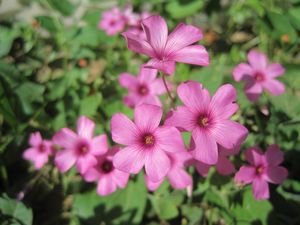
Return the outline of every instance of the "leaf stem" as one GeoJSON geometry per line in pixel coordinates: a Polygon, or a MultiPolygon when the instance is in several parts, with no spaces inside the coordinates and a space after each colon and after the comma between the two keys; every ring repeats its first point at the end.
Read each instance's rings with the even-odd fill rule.
{"type": "Polygon", "coordinates": [[[163,85],[164,84],[166,90],[169,97],[171,101],[171,108],[174,108],[175,103],[175,99],[172,95],[168,87],[166,80],[166,75],[164,73],[160,73],[162,74],[163,85]]]}

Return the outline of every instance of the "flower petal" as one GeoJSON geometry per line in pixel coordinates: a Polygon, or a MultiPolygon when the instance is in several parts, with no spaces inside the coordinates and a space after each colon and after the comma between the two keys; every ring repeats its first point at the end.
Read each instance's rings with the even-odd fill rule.
{"type": "Polygon", "coordinates": [[[283,162],[284,158],[284,155],[282,151],[280,151],[279,146],[275,144],[269,146],[266,152],[266,159],[268,163],[268,165],[272,166],[276,166],[283,162]]]}
{"type": "Polygon", "coordinates": [[[84,180],[88,182],[98,181],[101,175],[98,170],[94,167],[90,167],[83,175],[84,180]]]}
{"type": "Polygon", "coordinates": [[[203,66],[207,66],[210,64],[209,55],[207,51],[204,46],[200,45],[192,45],[183,48],[175,52],[168,56],[168,60],[173,60],[177,62],[180,62],[194,65],[203,66]]]}
{"type": "Polygon", "coordinates": [[[199,174],[204,177],[206,177],[208,174],[209,170],[211,167],[211,165],[206,164],[199,161],[198,160],[195,164],[196,169],[199,174]]]}
{"type": "Polygon", "coordinates": [[[145,163],[145,169],[146,173],[150,180],[154,182],[158,182],[160,181],[166,176],[170,169],[171,163],[170,165],[170,160],[166,154],[165,152],[158,148],[156,148],[151,151],[152,152],[148,152],[148,156],[145,163]]]}
{"type": "Polygon", "coordinates": [[[79,172],[79,173],[83,174],[90,168],[96,165],[97,163],[97,161],[94,155],[90,154],[85,154],[87,155],[81,156],[79,157],[76,163],[76,166],[79,172]]]}
{"type": "Polygon", "coordinates": [[[62,128],[61,130],[56,133],[55,134],[52,139],[54,144],[55,144],[67,149],[71,149],[74,148],[74,144],[75,144],[77,139],[77,135],[71,130],[68,128],[62,128]]]}
{"type": "Polygon", "coordinates": [[[126,147],[125,148],[116,153],[113,159],[113,163],[114,167],[122,171],[127,173],[131,173],[135,174],[139,173],[143,166],[144,166],[147,155],[145,153],[144,149],[137,145],[126,147]]]}
{"type": "Polygon", "coordinates": [[[38,170],[42,168],[48,161],[48,155],[46,154],[38,154],[34,160],[33,161],[35,169],[38,170]]]}
{"type": "Polygon", "coordinates": [[[145,175],[145,182],[148,190],[152,192],[156,190],[161,185],[164,180],[165,179],[159,180],[161,181],[155,182],[151,181],[147,175],[145,175]]]}
{"type": "Polygon", "coordinates": [[[277,63],[275,63],[268,65],[268,66],[266,70],[266,73],[268,77],[273,78],[275,78],[283,74],[284,74],[285,70],[284,68],[281,64],[277,63]]]}
{"type": "Polygon", "coordinates": [[[216,165],[216,168],[219,173],[223,175],[227,175],[231,174],[235,172],[235,168],[233,164],[230,160],[225,157],[222,157],[220,156],[216,165]]]}
{"type": "Polygon", "coordinates": [[[29,144],[32,146],[39,146],[42,142],[42,138],[40,132],[35,132],[31,134],[29,140],[29,144]]]}
{"type": "Polygon", "coordinates": [[[259,70],[263,70],[267,68],[268,60],[266,55],[257,51],[253,50],[252,50],[248,53],[247,57],[250,64],[254,69],[259,70]]]}
{"type": "Polygon", "coordinates": [[[24,159],[28,160],[33,161],[38,154],[38,151],[34,148],[30,148],[26,149],[23,153],[23,155],[22,155],[24,159]]]}
{"type": "Polygon", "coordinates": [[[92,142],[92,146],[91,153],[94,155],[100,155],[105,154],[108,150],[107,136],[104,134],[102,135],[100,135],[93,138],[92,142]]]}
{"type": "Polygon", "coordinates": [[[158,106],[147,104],[143,104],[136,107],[134,111],[134,121],[139,130],[143,132],[152,132],[158,127],[162,117],[162,108],[158,106]]]}
{"type": "MultiPolygon", "coordinates": [[[[164,85],[162,78],[159,78],[157,79],[150,84],[150,87],[153,94],[160,95],[166,93],[167,91],[164,85]]],[[[170,82],[167,82],[167,86],[170,91],[172,87],[172,86],[170,82]]]]}
{"type": "Polygon", "coordinates": [[[77,131],[78,135],[85,138],[90,139],[93,137],[94,127],[95,129],[95,123],[91,120],[84,116],[80,116],[80,117],[77,122],[77,131]]]}
{"type": "Polygon", "coordinates": [[[249,77],[252,77],[254,73],[254,71],[250,65],[245,63],[240,63],[234,68],[233,72],[233,76],[234,80],[238,82],[242,80],[249,80],[249,77]]]}
{"type": "Polygon", "coordinates": [[[173,61],[165,61],[159,60],[154,58],[154,59],[149,60],[146,64],[143,65],[147,68],[149,68],[156,69],[166,74],[167,75],[173,75],[175,71],[175,62],[173,61]]]}
{"type": "Polygon", "coordinates": [[[176,152],[185,151],[185,148],[183,140],[181,135],[179,131],[174,127],[170,127],[165,126],[157,128],[154,135],[157,140],[157,144],[159,147],[160,148],[165,151],[174,153],[176,152]]]}
{"type": "Polygon", "coordinates": [[[257,101],[257,100],[260,96],[263,91],[261,84],[252,82],[251,83],[247,83],[244,89],[246,95],[249,100],[253,102],[257,101]]]}
{"type": "Polygon", "coordinates": [[[63,150],[56,153],[55,162],[55,164],[59,171],[63,173],[70,169],[75,163],[76,159],[75,151],[67,149],[65,150],[63,150]]]}
{"type": "Polygon", "coordinates": [[[113,172],[112,176],[114,181],[120,189],[121,188],[125,188],[127,185],[130,174],[128,173],[126,173],[117,169],[116,168],[113,172]]]}
{"type": "Polygon", "coordinates": [[[165,21],[162,17],[158,15],[154,15],[142,20],[141,24],[146,34],[146,37],[149,42],[153,48],[157,55],[159,55],[163,54],[163,53],[166,43],[168,35],[168,30],[167,25],[165,21]]]}
{"type": "Polygon", "coordinates": [[[112,138],[115,142],[120,144],[127,145],[133,144],[135,143],[138,136],[138,130],[135,124],[125,115],[121,113],[114,114],[111,120],[111,128],[112,138]]]}
{"type": "Polygon", "coordinates": [[[267,82],[262,83],[262,86],[271,94],[276,96],[281,94],[285,92],[285,85],[281,82],[277,80],[271,79],[269,80],[265,81],[267,82]]]}
{"type": "Polygon", "coordinates": [[[147,83],[151,84],[155,79],[157,75],[157,70],[155,69],[149,68],[142,66],[140,68],[139,76],[137,77],[139,81],[143,83],[147,83]]]}
{"type": "Polygon", "coordinates": [[[174,189],[183,189],[191,185],[192,185],[192,177],[182,168],[177,168],[175,169],[171,169],[167,176],[170,182],[170,183],[174,189]]]}
{"type": "Polygon", "coordinates": [[[102,196],[105,196],[110,194],[116,191],[117,187],[117,186],[114,181],[113,183],[111,176],[109,175],[105,175],[107,176],[102,176],[99,181],[97,187],[97,193],[102,196]]]}
{"type": "Polygon", "coordinates": [[[245,152],[245,158],[251,165],[260,166],[265,163],[265,157],[260,149],[256,147],[250,147],[252,148],[248,148],[245,152]]]}
{"type": "Polygon", "coordinates": [[[288,174],[288,170],[286,168],[279,166],[273,166],[271,167],[267,167],[265,177],[268,182],[276,184],[280,184],[287,178],[288,174]]]}
{"type": "Polygon", "coordinates": [[[130,90],[134,91],[136,89],[137,83],[137,78],[134,76],[128,73],[121,73],[119,76],[119,82],[121,86],[129,89],[130,90]]]}
{"type": "Polygon", "coordinates": [[[196,121],[197,119],[195,114],[190,111],[187,107],[183,106],[178,106],[176,109],[176,111],[172,110],[168,113],[165,123],[166,126],[172,126],[176,127],[181,131],[192,131],[195,127],[197,122],[196,121]]]}
{"type": "Polygon", "coordinates": [[[217,91],[213,97],[210,104],[211,111],[212,111],[214,115],[220,119],[227,119],[231,116],[238,110],[238,106],[235,102],[237,98],[236,90],[232,85],[228,84],[221,86],[217,91]]]}
{"type": "Polygon", "coordinates": [[[239,170],[235,175],[234,179],[236,183],[240,183],[247,184],[252,182],[255,178],[256,172],[254,167],[246,166],[242,166],[239,170]]]}
{"type": "Polygon", "coordinates": [[[183,23],[179,23],[175,29],[170,34],[168,37],[166,45],[165,50],[166,55],[168,55],[194,43],[202,39],[203,37],[202,31],[198,28],[194,26],[190,25],[187,25],[183,23]]]}
{"type": "Polygon", "coordinates": [[[268,184],[265,180],[258,178],[257,178],[253,180],[253,194],[256,200],[268,199],[269,197],[269,189],[268,184]]]}
{"type": "Polygon", "coordinates": [[[192,133],[192,138],[194,142],[195,146],[194,150],[192,147],[191,155],[196,159],[206,164],[211,165],[216,164],[218,159],[218,149],[216,141],[213,137],[206,132],[199,129],[194,129],[192,133]]]}

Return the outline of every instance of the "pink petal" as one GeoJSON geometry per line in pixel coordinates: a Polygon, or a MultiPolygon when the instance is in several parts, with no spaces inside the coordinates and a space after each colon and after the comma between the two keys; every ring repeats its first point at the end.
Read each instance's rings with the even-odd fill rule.
{"type": "Polygon", "coordinates": [[[242,166],[239,170],[235,175],[234,179],[236,183],[241,183],[246,184],[250,183],[255,179],[256,175],[256,171],[254,167],[246,166],[242,166]]]}
{"type": "Polygon", "coordinates": [[[278,184],[280,184],[287,178],[288,174],[288,170],[286,168],[279,166],[270,166],[272,167],[267,167],[265,176],[267,181],[271,183],[278,184]]]}
{"type": "Polygon", "coordinates": [[[113,163],[114,167],[122,171],[127,173],[131,173],[135,174],[139,173],[143,166],[144,166],[146,158],[146,154],[144,149],[143,149],[137,145],[133,146],[130,146],[123,149],[116,153],[116,154],[113,159],[113,163]]]}
{"type": "Polygon", "coordinates": [[[173,75],[175,71],[175,62],[173,61],[167,61],[159,60],[155,58],[150,60],[144,65],[147,68],[151,68],[156,69],[166,74],[167,75],[173,75]]]}
{"type": "Polygon", "coordinates": [[[256,200],[268,199],[269,197],[269,190],[268,183],[262,179],[258,178],[253,180],[253,194],[256,200]]]}
{"type": "Polygon", "coordinates": [[[163,150],[169,152],[173,152],[171,153],[178,152],[186,150],[185,149],[184,143],[181,135],[179,131],[174,127],[169,127],[163,126],[165,127],[160,127],[156,129],[155,133],[155,137],[157,140],[157,145],[163,150]]]}
{"type": "Polygon", "coordinates": [[[157,75],[157,71],[156,69],[148,68],[147,68],[143,66],[140,67],[139,77],[138,75],[138,80],[143,83],[147,83],[151,84],[155,79],[157,75]]]}
{"type": "Polygon", "coordinates": [[[117,169],[116,168],[113,172],[112,176],[114,181],[120,189],[121,188],[125,188],[127,185],[130,174],[128,173],[126,173],[117,169]]]}
{"type": "Polygon", "coordinates": [[[94,155],[100,155],[105,154],[108,150],[107,136],[104,134],[105,135],[100,135],[93,138],[92,142],[92,146],[91,153],[94,155]]]}
{"type": "Polygon", "coordinates": [[[162,108],[154,105],[147,104],[143,104],[138,106],[137,106],[134,111],[134,121],[139,130],[143,132],[151,132],[155,130],[158,127],[162,117],[162,108]]]}
{"type": "Polygon", "coordinates": [[[85,138],[90,139],[93,137],[94,127],[95,129],[95,123],[91,120],[84,116],[80,116],[80,117],[77,122],[77,131],[78,135],[85,138]]]}
{"type": "Polygon", "coordinates": [[[251,165],[255,165],[259,166],[263,164],[264,164],[265,160],[265,157],[260,149],[256,147],[251,147],[246,150],[244,156],[245,154],[245,158],[251,165]]]}
{"type": "Polygon", "coordinates": [[[135,93],[133,92],[132,91],[129,95],[125,96],[123,100],[124,104],[128,106],[129,107],[133,108],[137,105],[142,101],[142,98],[135,93]]]}
{"type": "Polygon", "coordinates": [[[33,161],[35,169],[38,170],[42,168],[48,161],[48,155],[44,154],[38,154],[34,160],[33,161]]]}
{"type": "Polygon", "coordinates": [[[282,151],[280,151],[279,146],[275,144],[271,145],[270,145],[267,150],[265,156],[266,154],[266,159],[268,163],[268,165],[272,166],[276,166],[283,162],[284,158],[284,155],[282,151]]]}
{"type": "Polygon", "coordinates": [[[196,121],[197,121],[196,115],[190,111],[187,107],[183,106],[178,106],[175,112],[173,110],[169,112],[166,120],[165,123],[166,126],[172,126],[176,127],[181,131],[192,131],[195,127],[197,123],[196,121]]]}
{"type": "Polygon", "coordinates": [[[98,170],[94,167],[90,167],[83,175],[84,180],[88,182],[90,182],[97,181],[101,175],[98,170]]]}
{"type": "Polygon", "coordinates": [[[207,66],[210,64],[209,55],[207,51],[204,46],[198,45],[192,45],[183,48],[173,53],[169,56],[168,57],[169,60],[173,60],[177,62],[180,62],[194,65],[203,66],[207,66]]]}
{"type": "Polygon", "coordinates": [[[285,86],[282,82],[275,80],[271,79],[269,80],[268,80],[262,83],[262,86],[271,94],[276,96],[281,94],[285,92],[285,86]]]}
{"type": "Polygon", "coordinates": [[[170,171],[167,176],[171,184],[174,189],[183,189],[191,185],[192,185],[192,177],[182,168],[176,168],[178,169],[174,169],[170,170],[170,171]]]}
{"type": "Polygon", "coordinates": [[[77,159],[74,151],[72,150],[67,150],[69,149],[65,150],[64,150],[57,152],[55,159],[55,164],[59,171],[63,173],[70,169],[75,163],[76,159],[77,159]]]}
{"type": "Polygon", "coordinates": [[[35,159],[38,154],[38,151],[34,148],[30,148],[26,149],[23,153],[23,155],[22,155],[24,159],[32,161],[35,159]]]}
{"type": "Polygon", "coordinates": [[[211,167],[211,165],[206,164],[199,161],[197,162],[196,162],[195,166],[197,171],[201,176],[206,177],[208,174],[209,170],[211,167]]]}
{"type": "MultiPolygon", "coordinates": [[[[151,89],[154,94],[159,95],[163,94],[167,92],[163,82],[162,78],[159,78],[157,79],[150,84],[151,89]]],[[[172,86],[170,82],[167,82],[167,86],[170,91],[171,91],[172,86]]]]}
{"type": "Polygon", "coordinates": [[[163,53],[166,43],[168,35],[168,30],[167,25],[165,21],[162,17],[158,15],[154,15],[142,20],[141,24],[146,34],[146,37],[149,42],[157,55],[161,55],[163,53]]]}
{"type": "Polygon", "coordinates": [[[217,91],[213,97],[210,104],[211,110],[215,116],[219,118],[220,119],[227,119],[235,113],[238,109],[238,105],[235,103],[237,98],[236,90],[232,85],[228,84],[221,86],[217,91]]]}
{"type": "Polygon", "coordinates": [[[42,142],[42,138],[40,132],[34,132],[36,133],[32,133],[30,136],[29,140],[29,144],[32,146],[37,146],[41,144],[42,142]]]}
{"type": "Polygon", "coordinates": [[[224,120],[219,122],[211,129],[211,132],[215,139],[217,143],[224,147],[228,149],[230,149],[234,148],[242,143],[246,138],[248,134],[248,130],[245,127],[238,123],[234,121],[228,120],[224,120]]]}
{"type": "Polygon", "coordinates": [[[268,65],[268,66],[266,70],[266,73],[268,77],[273,78],[275,78],[283,74],[284,74],[285,70],[284,68],[281,64],[277,63],[275,63],[268,65]]]}
{"type": "Polygon", "coordinates": [[[146,173],[150,180],[154,182],[158,182],[160,181],[166,176],[169,171],[171,165],[170,164],[170,160],[166,154],[165,152],[158,148],[156,148],[151,151],[153,152],[149,152],[145,164],[145,169],[146,173]]]}
{"type": "Polygon", "coordinates": [[[228,175],[233,173],[235,172],[235,168],[233,164],[230,160],[225,157],[219,157],[219,159],[216,165],[217,170],[220,174],[224,175],[228,175]]]}
{"type": "Polygon", "coordinates": [[[111,127],[112,139],[117,143],[125,145],[129,145],[135,143],[138,136],[138,130],[135,124],[125,115],[121,113],[114,114],[111,120],[111,127]]]}
{"type": "Polygon", "coordinates": [[[202,39],[203,37],[202,31],[198,28],[194,26],[190,25],[187,25],[183,23],[181,23],[177,25],[177,26],[173,31],[168,37],[165,49],[165,53],[168,55],[194,43],[202,39]]]}
{"type": "Polygon", "coordinates": [[[191,149],[191,154],[195,159],[200,161],[206,164],[212,165],[217,163],[218,157],[218,149],[216,141],[213,137],[204,131],[202,131],[199,129],[194,129],[192,133],[192,138],[195,144],[195,149],[191,149]]]}
{"type": "Polygon", "coordinates": [[[96,165],[97,163],[97,161],[94,155],[90,154],[85,154],[87,155],[81,156],[79,157],[76,163],[76,166],[79,172],[79,173],[83,174],[90,168],[96,165]]]}
{"type": "Polygon", "coordinates": [[[240,63],[242,64],[238,64],[234,69],[233,72],[233,76],[234,80],[238,82],[242,80],[248,80],[249,78],[249,77],[253,76],[254,72],[252,68],[249,64],[244,63],[240,63]]]}
{"type": "Polygon", "coordinates": [[[155,182],[151,181],[147,175],[145,175],[145,182],[148,190],[152,192],[156,190],[161,185],[164,180],[163,178],[161,181],[155,182]]]}
{"type": "Polygon", "coordinates": [[[137,104],[136,103],[136,107],[138,105],[147,104],[154,105],[160,107],[162,107],[162,104],[159,98],[160,97],[158,97],[155,95],[149,95],[149,96],[143,99],[142,100],[142,101],[137,104]]]}
{"type": "Polygon", "coordinates": [[[70,149],[74,148],[74,144],[75,144],[77,139],[77,135],[71,130],[68,128],[62,128],[61,130],[56,133],[55,134],[52,139],[54,144],[58,145],[64,148],[70,149]]]}
{"type": "Polygon", "coordinates": [[[140,36],[129,31],[121,33],[126,40],[129,49],[135,52],[146,55],[150,57],[154,57],[155,55],[151,45],[145,40],[139,37],[140,36]]]}
{"type": "Polygon", "coordinates": [[[124,87],[129,89],[130,90],[135,90],[137,85],[137,78],[132,75],[128,73],[121,73],[119,77],[119,81],[120,85],[124,87]]]}
{"type": "Polygon", "coordinates": [[[266,55],[257,51],[253,50],[252,50],[248,53],[247,57],[250,64],[254,69],[259,70],[263,70],[267,68],[267,66],[268,60],[266,55]]]}
{"type": "Polygon", "coordinates": [[[187,106],[189,110],[198,114],[200,112],[204,112],[208,109],[210,101],[210,97],[209,93],[206,89],[202,89],[202,85],[199,83],[195,81],[188,81],[183,83],[178,86],[177,91],[179,97],[183,103],[187,106]]]}
{"type": "Polygon", "coordinates": [[[101,177],[98,183],[97,188],[97,193],[102,196],[105,196],[110,194],[116,191],[117,187],[117,186],[114,181],[113,183],[111,176],[110,175],[106,175],[106,176],[101,177]]]}

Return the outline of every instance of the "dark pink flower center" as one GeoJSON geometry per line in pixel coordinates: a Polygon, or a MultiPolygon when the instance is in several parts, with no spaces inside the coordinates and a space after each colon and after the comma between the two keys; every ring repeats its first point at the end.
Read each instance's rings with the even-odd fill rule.
{"type": "Polygon", "coordinates": [[[114,26],[116,23],[116,21],[114,20],[112,20],[109,22],[110,26],[114,26]]]}
{"type": "Polygon", "coordinates": [[[38,151],[42,153],[46,151],[46,148],[44,144],[40,144],[38,148],[38,151]]]}
{"type": "Polygon", "coordinates": [[[204,115],[200,115],[198,118],[198,122],[197,120],[199,126],[203,128],[207,127],[209,124],[209,118],[208,117],[204,115]]]}
{"type": "Polygon", "coordinates": [[[138,92],[139,94],[143,96],[147,95],[149,91],[147,87],[145,85],[141,85],[140,87],[139,85],[138,92]]]}
{"type": "Polygon", "coordinates": [[[263,173],[264,169],[264,167],[263,166],[259,166],[257,167],[256,168],[256,174],[258,174],[258,175],[263,173]]]}
{"type": "Polygon", "coordinates": [[[79,155],[84,155],[88,153],[89,151],[89,146],[88,144],[84,142],[80,142],[77,147],[77,151],[79,155]]]}
{"type": "Polygon", "coordinates": [[[142,139],[143,144],[145,144],[146,146],[150,146],[149,147],[154,145],[155,141],[155,139],[153,135],[151,134],[147,134],[143,136],[143,141],[142,139]]]}
{"type": "Polygon", "coordinates": [[[264,80],[264,74],[258,71],[258,73],[257,71],[254,75],[254,79],[258,82],[260,82],[264,80]]]}
{"type": "Polygon", "coordinates": [[[109,173],[114,169],[112,161],[108,160],[106,160],[102,162],[101,166],[101,170],[105,173],[109,173]]]}

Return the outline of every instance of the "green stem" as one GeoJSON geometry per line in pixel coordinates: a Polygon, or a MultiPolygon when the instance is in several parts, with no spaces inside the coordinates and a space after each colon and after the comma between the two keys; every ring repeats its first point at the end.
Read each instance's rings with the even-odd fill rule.
{"type": "Polygon", "coordinates": [[[162,73],[162,77],[164,86],[171,101],[171,108],[174,108],[175,103],[175,99],[172,95],[168,87],[166,80],[166,75],[162,73]]]}

